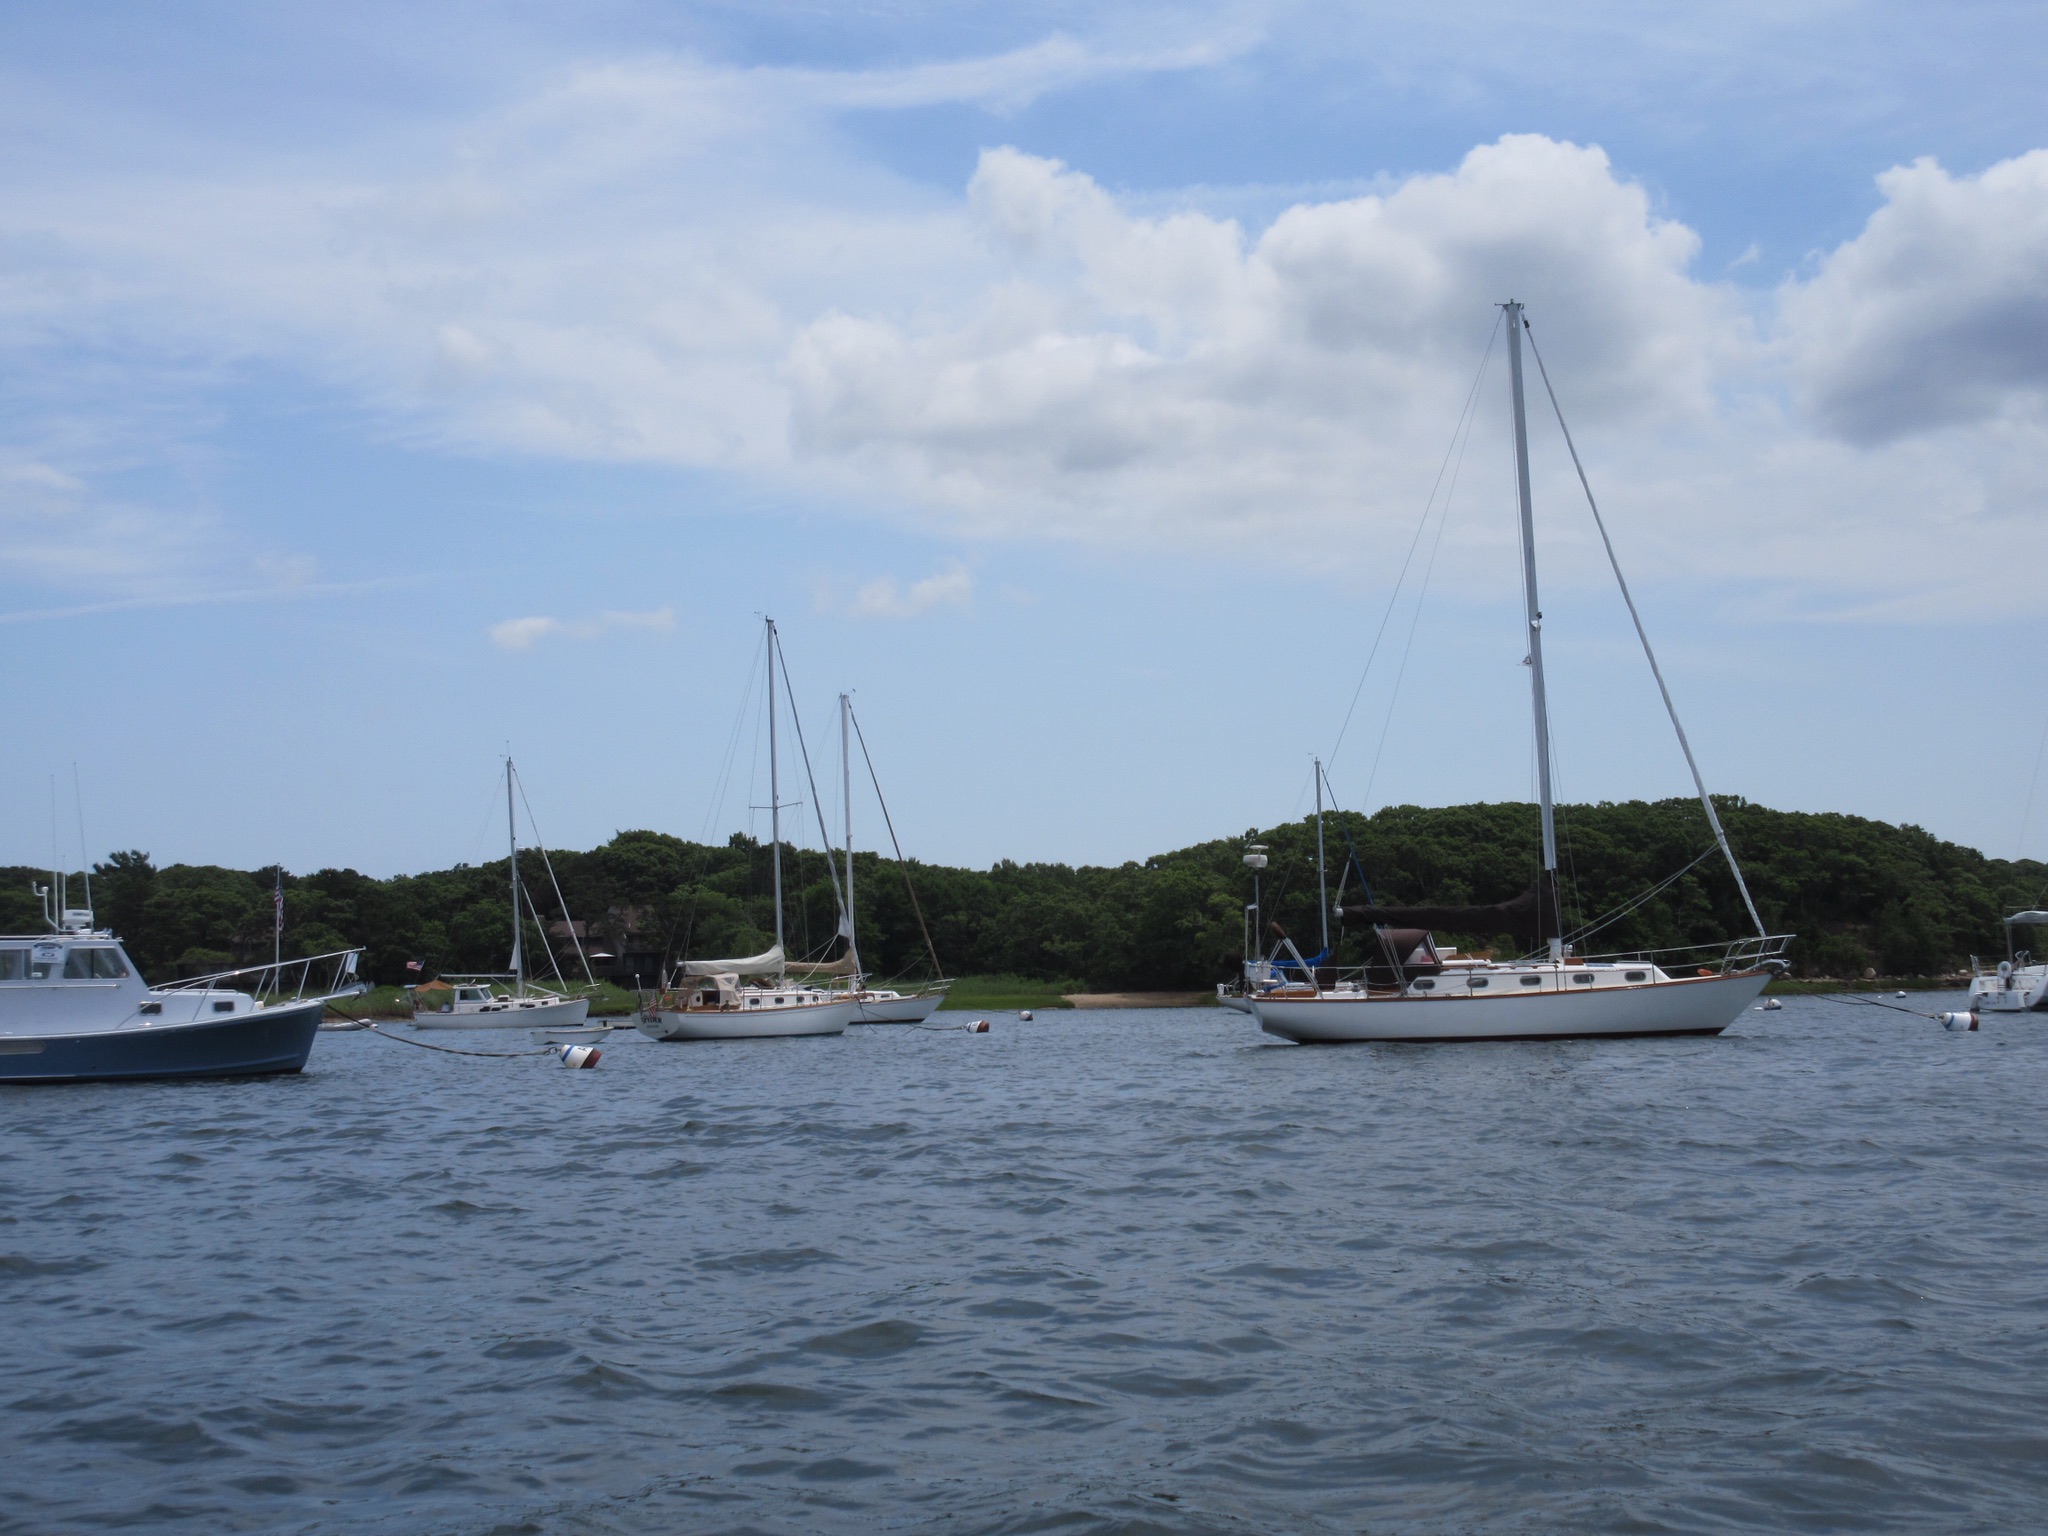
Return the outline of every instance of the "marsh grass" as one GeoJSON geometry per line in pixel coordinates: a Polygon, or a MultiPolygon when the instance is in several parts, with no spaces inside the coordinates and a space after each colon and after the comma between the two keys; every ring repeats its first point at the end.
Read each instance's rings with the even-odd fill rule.
{"type": "Polygon", "coordinates": [[[1074,980],[1046,981],[1005,974],[960,977],[952,981],[943,1010],[971,1010],[1058,1009],[1071,1007],[1062,994],[1088,990],[1083,982],[1074,980]]]}

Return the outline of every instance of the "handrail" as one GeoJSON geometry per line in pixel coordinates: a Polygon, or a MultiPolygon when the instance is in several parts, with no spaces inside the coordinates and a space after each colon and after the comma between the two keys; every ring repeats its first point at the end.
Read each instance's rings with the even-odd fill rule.
{"type": "MultiPolygon", "coordinates": [[[[1697,944],[1574,957],[1563,963],[1566,969],[1582,963],[1621,964],[1655,964],[1664,969],[1711,963],[1723,974],[1762,968],[1783,968],[1783,956],[1796,934],[1763,935],[1697,944]]],[[[1252,962],[1244,966],[1246,986],[1262,991],[1268,985],[1289,984],[1270,962],[1252,962]]],[[[1475,966],[1503,969],[1550,969],[1558,963],[1536,955],[1518,958],[1477,960],[1475,966]]],[[[1383,964],[1316,967],[1317,973],[1335,981],[1365,978],[1369,972],[1386,972],[1383,964]]],[[[1444,970],[1466,970],[1473,957],[1460,957],[1443,966],[1444,970]]],[[[1320,984],[1305,977],[1295,985],[1320,984]]]]}
{"type": "Polygon", "coordinates": [[[148,988],[152,993],[177,993],[221,990],[223,983],[233,983],[237,977],[257,977],[253,987],[229,986],[226,990],[246,991],[258,999],[267,996],[283,1000],[287,977],[296,971],[297,982],[291,994],[293,1000],[356,996],[368,991],[371,985],[357,974],[358,960],[365,950],[360,946],[342,951],[227,970],[196,977],[178,979],[148,988]],[[311,991],[314,967],[326,963],[331,965],[326,991],[311,991]]]}

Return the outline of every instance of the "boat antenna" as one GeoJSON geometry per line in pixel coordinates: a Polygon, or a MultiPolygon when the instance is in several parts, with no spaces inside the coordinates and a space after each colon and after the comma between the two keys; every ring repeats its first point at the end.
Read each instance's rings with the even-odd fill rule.
{"type": "MultiPolygon", "coordinates": [[[[1759,937],[1768,935],[1704,781],[1615,552],[1607,530],[1532,334],[1524,320],[1521,328],[1528,332],[1530,347],[1558,421],[1621,592],[1680,745],[1710,827],[1731,872],[1759,937]]],[[[1516,373],[1519,422],[1519,372],[1516,373]]],[[[1526,468],[1524,474],[1526,507],[1526,468]]]]}
{"type": "Polygon", "coordinates": [[[74,781],[74,799],[80,844],[82,877],[85,885],[85,909],[90,913],[93,909],[90,879],[92,867],[87,847],[82,807],[82,789],[80,783],[78,764],[75,759],[72,765],[74,781]]]}
{"type": "Polygon", "coordinates": [[[62,913],[68,905],[68,897],[66,876],[60,867],[58,804],[56,777],[53,772],[50,776],[50,804],[52,839],[52,883],[56,904],[56,919],[51,926],[58,931],[62,932],[62,913]]]}
{"type": "Polygon", "coordinates": [[[1549,729],[1541,641],[1542,614],[1538,595],[1521,345],[1525,324],[1519,302],[1509,301],[1504,306],[1508,333],[1514,445],[1521,534],[1528,649],[1525,662],[1531,669],[1532,704],[1537,761],[1543,861],[1538,890],[1539,937],[1547,940],[1552,964],[1561,963],[1563,945],[1557,887],[1558,866],[1549,729]]]}

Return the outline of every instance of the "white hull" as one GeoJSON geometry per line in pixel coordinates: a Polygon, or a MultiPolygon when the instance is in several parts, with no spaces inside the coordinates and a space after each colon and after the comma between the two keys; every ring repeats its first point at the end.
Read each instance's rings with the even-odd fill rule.
{"type": "Polygon", "coordinates": [[[946,991],[942,988],[934,991],[908,995],[887,995],[863,994],[857,1001],[853,1023],[870,1024],[912,1024],[925,1022],[944,1003],[946,991]]]}
{"type": "Polygon", "coordinates": [[[1971,1011],[1985,1013],[2048,1011],[2048,967],[2031,965],[2010,970],[2007,975],[1981,974],[1972,979],[1969,1000],[1971,1011]]]}
{"type": "Polygon", "coordinates": [[[1219,1005],[1242,1013],[1256,1015],[1256,1009],[1252,999],[1241,993],[1227,992],[1219,988],[1216,999],[1219,1005]]]}
{"type": "Polygon", "coordinates": [[[506,997],[488,1005],[457,1005],[462,1011],[416,1015],[413,1027],[423,1030],[487,1030],[517,1028],[559,1028],[585,1024],[590,1001],[582,998],[568,999],[516,998],[506,997]]]}
{"type": "Polygon", "coordinates": [[[641,1017],[637,1027],[656,1041],[704,1041],[842,1035],[854,1016],[856,1004],[849,999],[822,1003],[754,1008],[663,1010],[641,1017]]]}
{"type": "Polygon", "coordinates": [[[1574,991],[1367,998],[1328,995],[1281,1000],[1257,999],[1251,1008],[1265,1031],[1296,1043],[1486,1041],[1717,1034],[1735,1021],[1771,979],[1772,972],[1757,971],[1724,977],[1678,979],[1574,991]]]}

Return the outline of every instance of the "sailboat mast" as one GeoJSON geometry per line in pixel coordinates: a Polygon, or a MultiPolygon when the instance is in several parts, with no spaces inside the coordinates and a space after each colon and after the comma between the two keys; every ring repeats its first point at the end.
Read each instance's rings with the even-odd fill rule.
{"type": "Polygon", "coordinates": [[[508,821],[509,869],[512,922],[512,964],[515,981],[515,994],[521,996],[525,994],[525,971],[522,947],[521,901],[517,857],[516,822],[514,806],[513,762],[508,753],[506,760],[506,774],[508,821]]]}
{"type": "Polygon", "coordinates": [[[1562,936],[1558,933],[1557,860],[1549,727],[1541,639],[1542,616],[1538,594],[1522,363],[1522,306],[1516,301],[1505,303],[1508,336],[1514,439],[1524,575],[1525,602],[1537,762],[1543,862],[1538,895],[1539,925],[1552,931],[1539,935],[1547,940],[1553,963],[1562,959],[1562,936]]]}
{"type": "Polygon", "coordinates": [[[771,823],[775,940],[778,951],[784,946],[784,924],[781,856],[779,778],[775,697],[775,674],[777,655],[777,633],[773,618],[767,618],[766,622],[767,650],[767,696],[771,781],[771,823]]]}
{"type": "Polygon", "coordinates": [[[853,959],[856,978],[860,972],[857,944],[854,896],[853,841],[851,814],[850,727],[850,694],[843,693],[839,696],[841,718],[845,872],[845,921],[848,956],[853,959]]]}
{"type": "Polygon", "coordinates": [[[1329,953],[1329,928],[1330,906],[1326,871],[1323,808],[1323,776],[1319,757],[1314,760],[1316,791],[1317,858],[1320,901],[1322,951],[1326,958],[1329,953]]]}

